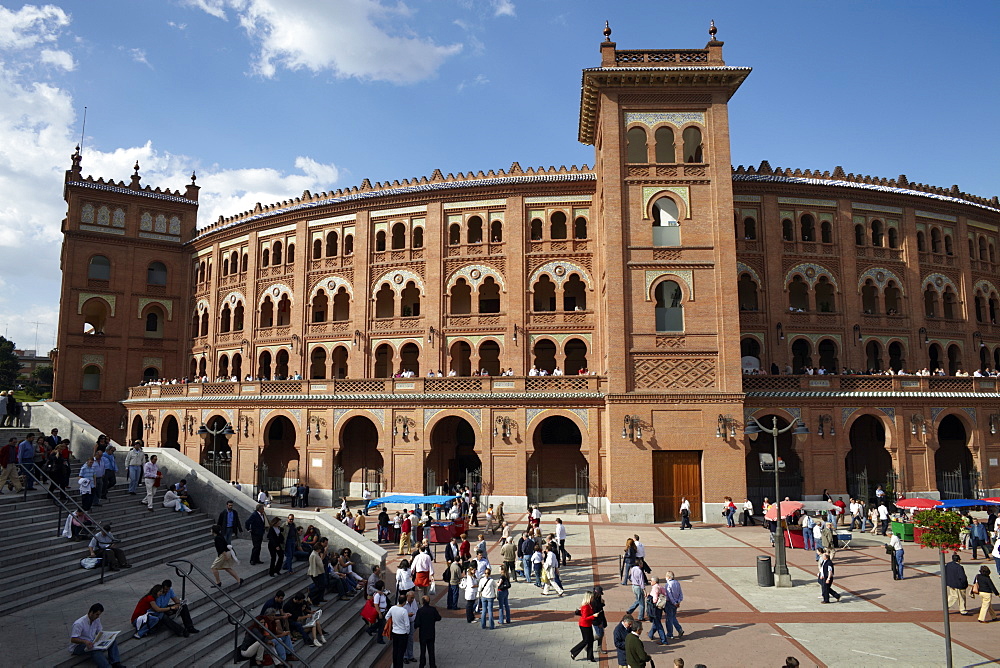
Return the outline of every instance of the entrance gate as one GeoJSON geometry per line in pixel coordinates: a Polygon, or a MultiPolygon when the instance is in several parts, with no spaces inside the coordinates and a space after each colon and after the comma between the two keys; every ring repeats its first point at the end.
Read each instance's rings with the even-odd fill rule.
{"type": "Polygon", "coordinates": [[[590,506],[590,483],[589,466],[585,465],[576,469],[576,493],[575,498],[576,514],[595,514],[598,512],[590,506]]]}
{"type": "Polygon", "coordinates": [[[345,473],[342,466],[335,466],[333,470],[333,481],[332,485],[333,505],[335,506],[339,506],[338,500],[347,495],[347,492],[345,482],[345,473]]]}
{"type": "Polygon", "coordinates": [[[372,469],[366,468],[363,471],[363,483],[372,495],[372,498],[381,498],[383,495],[383,468],[372,469]]]}
{"type": "Polygon", "coordinates": [[[439,491],[436,480],[436,471],[429,468],[425,470],[425,494],[430,495],[437,495],[439,491]]]}
{"type": "Polygon", "coordinates": [[[539,469],[536,467],[529,470],[528,475],[527,502],[529,506],[539,503],[539,469]]]}

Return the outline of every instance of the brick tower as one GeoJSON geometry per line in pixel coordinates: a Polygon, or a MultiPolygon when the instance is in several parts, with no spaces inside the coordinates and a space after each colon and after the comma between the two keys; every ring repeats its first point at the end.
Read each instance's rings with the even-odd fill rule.
{"type": "Polygon", "coordinates": [[[128,386],[138,384],[144,378],[172,377],[184,374],[179,352],[186,329],[191,282],[184,243],[193,237],[197,222],[198,190],[194,177],[184,193],[141,186],[138,162],[129,183],[82,177],[79,147],[72,157],[72,168],[65,173],[64,195],[68,214],[62,225],[64,239],[61,254],[62,284],[53,398],[114,438],[122,439],[125,412],[119,402],[126,397],[128,386]]]}
{"type": "Polygon", "coordinates": [[[701,517],[703,503],[722,502],[722,495],[741,496],[745,489],[742,438],[729,437],[734,425],[727,417],[743,422],[738,307],[729,296],[736,281],[736,256],[731,224],[732,186],[727,103],[751,69],[725,66],[713,23],[708,44],[701,50],[617,50],[607,26],[601,49],[601,66],[583,71],[579,140],[595,146],[597,183],[594,204],[603,245],[596,259],[602,341],[608,378],[609,515],[641,521],[675,520],[682,495],[691,501],[694,520],[701,517]],[[639,481],[650,477],[633,473],[653,469],[653,505],[639,481]],[[703,462],[710,456],[718,475],[702,480],[703,462]]]}

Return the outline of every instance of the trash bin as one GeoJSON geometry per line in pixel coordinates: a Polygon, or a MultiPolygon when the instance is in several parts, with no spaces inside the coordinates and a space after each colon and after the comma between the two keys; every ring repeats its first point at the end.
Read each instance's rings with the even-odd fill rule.
{"type": "Polygon", "coordinates": [[[757,558],[757,574],[758,586],[763,587],[769,587],[774,586],[774,578],[771,563],[771,557],[767,555],[759,555],[757,558]]]}

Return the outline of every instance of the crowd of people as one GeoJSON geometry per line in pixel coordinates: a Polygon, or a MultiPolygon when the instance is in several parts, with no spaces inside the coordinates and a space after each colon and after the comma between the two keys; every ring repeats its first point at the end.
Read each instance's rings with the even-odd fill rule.
{"type": "Polygon", "coordinates": [[[942,367],[933,368],[925,367],[916,371],[909,371],[901,367],[896,369],[892,368],[883,369],[879,368],[859,369],[844,367],[838,372],[836,368],[827,369],[823,364],[817,367],[808,363],[796,368],[787,363],[783,368],[774,363],[767,367],[746,367],[742,370],[744,375],[831,375],[854,376],[858,375],[869,376],[942,376],[965,377],[1000,377],[1000,369],[992,369],[988,364],[970,373],[959,368],[953,373],[949,373],[942,367]]]}

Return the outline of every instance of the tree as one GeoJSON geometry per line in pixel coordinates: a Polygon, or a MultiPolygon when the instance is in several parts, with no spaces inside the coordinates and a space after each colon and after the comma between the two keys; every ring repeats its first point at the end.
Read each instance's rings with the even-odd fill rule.
{"type": "Polygon", "coordinates": [[[33,371],[32,376],[40,385],[47,386],[52,386],[54,375],[54,368],[50,365],[44,365],[38,367],[33,371]]]}
{"type": "Polygon", "coordinates": [[[21,364],[14,352],[15,344],[0,335],[0,389],[14,389],[16,381],[20,375],[21,364]]]}

